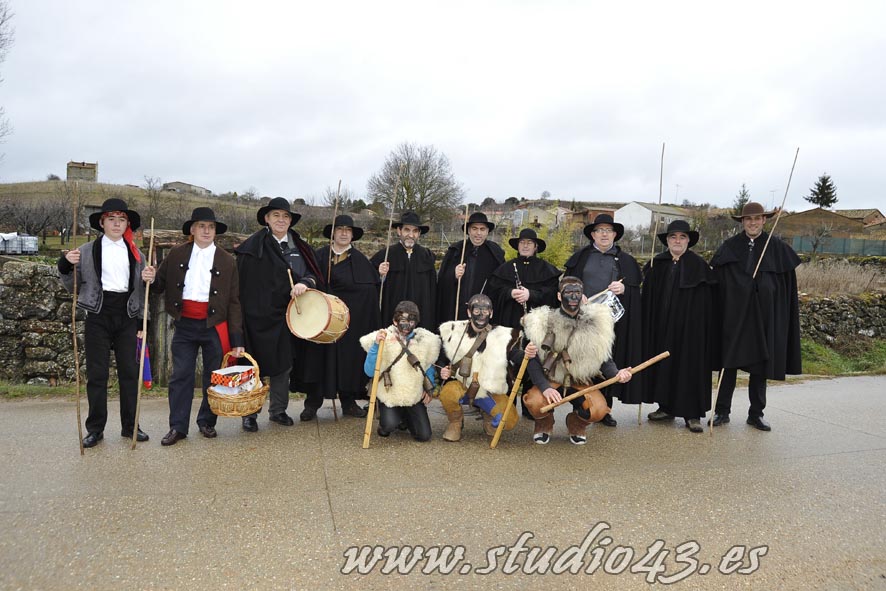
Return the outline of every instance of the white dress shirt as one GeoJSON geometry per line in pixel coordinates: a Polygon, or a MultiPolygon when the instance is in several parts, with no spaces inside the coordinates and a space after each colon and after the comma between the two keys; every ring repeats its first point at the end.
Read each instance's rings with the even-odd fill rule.
{"type": "Polygon", "coordinates": [[[199,302],[208,302],[212,275],[211,275],[216,247],[213,243],[202,250],[194,243],[185,278],[185,285],[183,291],[183,299],[199,302]]]}
{"type": "Polygon", "coordinates": [[[101,242],[101,268],[102,291],[123,293],[128,292],[130,275],[128,246],[122,238],[116,242],[103,235],[101,242]]]}

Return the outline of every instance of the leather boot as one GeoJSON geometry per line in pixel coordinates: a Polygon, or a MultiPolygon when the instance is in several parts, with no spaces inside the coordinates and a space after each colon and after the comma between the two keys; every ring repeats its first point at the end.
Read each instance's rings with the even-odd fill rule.
{"type": "Polygon", "coordinates": [[[492,425],[492,416],[488,413],[484,411],[481,411],[484,432],[489,436],[492,437],[494,436],[497,429],[498,428],[492,425]]]}
{"type": "Polygon", "coordinates": [[[554,418],[554,414],[551,412],[539,419],[535,419],[534,430],[534,434],[545,433],[551,434],[555,422],[554,418]]]}
{"type": "Polygon", "coordinates": [[[456,408],[458,409],[447,410],[447,414],[449,422],[444,432],[443,437],[444,441],[456,442],[461,439],[463,424],[463,411],[460,405],[456,408]]]}
{"type": "Polygon", "coordinates": [[[584,419],[574,411],[567,414],[566,421],[567,429],[569,434],[585,437],[587,428],[591,421],[584,419]]]}

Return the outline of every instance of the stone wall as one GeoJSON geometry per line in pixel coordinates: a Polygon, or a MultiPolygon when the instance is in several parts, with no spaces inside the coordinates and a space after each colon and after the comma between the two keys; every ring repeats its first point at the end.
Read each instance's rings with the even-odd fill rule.
{"type": "MultiPolygon", "coordinates": [[[[74,357],[70,331],[72,298],[61,286],[55,266],[0,256],[0,379],[16,382],[49,383],[74,379],[74,357]]],[[[801,328],[803,336],[825,344],[841,336],[861,335],[886,339],[886,294],[860,298],[801,298],[801,328]]],[[[159,321],[152,328],[151,356],[155,382],[164,386],[168,371],[168,348],[171,342],[171,332],[165,315],[152,306],[152,317],[159,321]]],[[[85,358],[83,354],[83,333],[85,312],[77,311],[81,372],[85,372],[85,358]]],[[[152,298],[158,307],[161,298],[152,298]]]]}
{"type": "Polygon", "coordinates": [[[838,337],[857,335],[886,339],[886,294],[878,294],[874,296],[826,298],[802,298],[800,304],[801,336],[826,344],[833,341],[838,337]]]}

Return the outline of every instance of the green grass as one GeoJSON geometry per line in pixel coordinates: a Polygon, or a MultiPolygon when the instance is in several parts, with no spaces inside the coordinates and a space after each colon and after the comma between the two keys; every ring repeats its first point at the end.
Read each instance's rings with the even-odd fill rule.
{"type": "Polygon", "coordinates": [[[836,376],[863,373],[886,374],[886,340],[855,337],[851,341],[837,342],[833,349],[808,339],[801,339],[801,350],[804,374],[836,376]]]}
{"type": "MultiPolygon", "coordinates": [[[[74,398],[76,394],[76,385],[72,383],[62,383],[56,386],[23,384],[0,381],[0,399],[12,400],[69,397],[74,398]]],[[[167,388],[155,386],[150,390],[142,390],[142,396],[152,398],[163,398],[167,396],[167,388]]],[[[86,394],[85,383],[81,383],[80,390],[80,395],[84,404],[86,401],[86,394]]],[[[109,392],[111,398],[117,398],[117,389],[111,388],[109,392]]]]}

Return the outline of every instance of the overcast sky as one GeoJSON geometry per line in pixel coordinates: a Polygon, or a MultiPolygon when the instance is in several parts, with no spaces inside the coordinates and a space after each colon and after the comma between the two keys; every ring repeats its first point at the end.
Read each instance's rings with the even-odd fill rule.
{"type": "Polygon", "coordinates": [[[99,181],[143,185],[145,175],[197,184],[217,193],[255,188],[261,196],[317,197],[339,180],[362,198],[368,181],[399,142],[431,144],[447,156],[470,201],[513,196],[537,197],[546,190],[559,200],[658,201],[661,145],[666,142],[663,201],[731,204],[743,183],[766,206],[781,203],[796,148],[801,149],[785,207],[798,211],[812,206],[802,199],[820,174],[829,173],[838,189],[838,208],[886,208],[886,78],[882,62],[886,53],[886,2],[611,2],[571,1],[319,2],[164,0],[10,0],[16,41],[1,67],[0,100],[15,131],[1,147],[0,182],[44,180],[49,172],[64,177],[67,160],[99,162],[99,181]]]}

